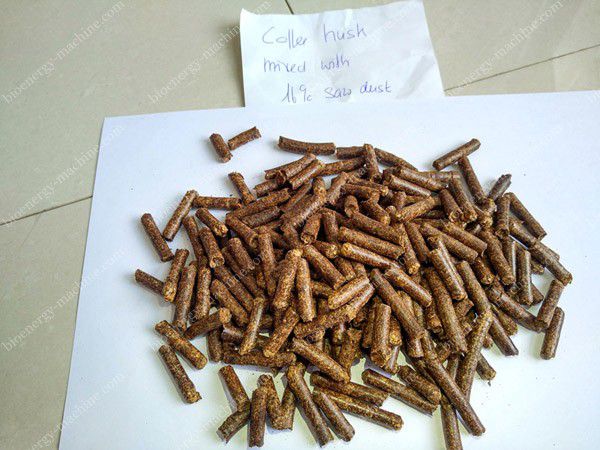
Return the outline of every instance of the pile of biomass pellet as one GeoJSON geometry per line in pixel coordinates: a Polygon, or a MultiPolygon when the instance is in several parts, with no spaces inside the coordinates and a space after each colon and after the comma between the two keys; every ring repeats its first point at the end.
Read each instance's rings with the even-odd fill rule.
{"type": "MultiPolygon", "coordinates": [[[[565,314],[557,305],[565,285],[571,282],[572,276],[560,263],[558,254],[541,242],[546,232],[510,188],[511,175],[502,175],[486,194],[468,158],[481,144],[474,139],[432,162],[435,170],[420,171],[398,156],[368,145],[341,148],[332,143],[308,143],[280,137],[279,148],[304,155],[293,162],[265,171],[265,181],[250,190],[240,173],[228,174],[240,198],[203,196],[192,190],[187,192],[161,234],[150,214],[142,215],[142,223],[162,262],[172,261],[164,282],[138,269],[136,280],[174,304],[173,321],[162,321],[154,328],[168,341],[159,351],[187,402],[197,402],[201,397],[179,361],[178,354],[200,370],[208,361],[193,342],[206,335],[209,360],[227,364],[219,370],[235,409],[217,431],[225,442],[249,423],[249,446],[262,446],[267,422],[274,430],[292,429],[295,409],[300,408],[321,447],[334,438],[332,432],[348,442],[355,433],[344,414],[349,413],[394,430],[402,428],[402,417],[381,407],[388,395],[429,416],[440,406],[446,447],[450,449],[462,449],[458,417],[468,432],[479,436],[486,430],[469,402],[474,376],[490,381],[496,374],[481,352],[495,345],[506,357],[519,354],[511,338],[520,326],[545,335],[540,357],[554,358],[565,314]],[[257,386],[242,386],[232,365],[257,366],[284,371],[286,384],[281,400],[271,374],[260,375],[257,386]],[[171,250],[166,241],[171,241],[183,223],[193,249],[192,262],[187,249],[171,250]],[[532,283],[532,274],[543,274],[547,269],[554,277],[546,296],[532,283]],[[351,380],[351,367],[365,358],[368,363],[360,383],[351,380]],[[215,209],[228,210],[223,223],[210,212],[215,209]],[[322,163],[318,155],[335,155],[336,162],[322,163]],[[308,367],[312,390],[304,380],[308,367]],[[541,303],[536,316],[529,310],[541,303]],[[458,170],[443,170],[456,164],[458,170]]],[[[219,155],[224,152],[223,139],[210,138],[219,155]]],[[[251,136],[261,136],[254,127],[251,136]]]]}

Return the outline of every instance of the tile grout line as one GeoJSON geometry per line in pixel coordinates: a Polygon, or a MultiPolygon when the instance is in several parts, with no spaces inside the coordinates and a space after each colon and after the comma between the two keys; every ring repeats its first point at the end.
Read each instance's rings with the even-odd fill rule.
{"type": "Polygon", "coordinates": [[[52,207],[20,217],[17,219],[11,220],[4,222],[0,223],[0,227],[2,226],[11,224],[27,218],[42,214],[51,211],[80,202],[86,200],[91,199],[92,195],[85,197],[52,207]]]}
{"type": "Polygon", "coordinates": [[[485,80],[491,79],[496,77],[534,66],[558,59],[566,56],[570,56],[577,53],[582,52],[593,49],[600,46],[600,43],[592,46],[584,48],[570,52],[556,56],[548,58],[544,60],[532,63],[513,69],[505,71],[492,75],[478,79],[468,83],[451,87],[444,89],[444,91],[449,91],[454,89],[463,88],[485,80]]]}

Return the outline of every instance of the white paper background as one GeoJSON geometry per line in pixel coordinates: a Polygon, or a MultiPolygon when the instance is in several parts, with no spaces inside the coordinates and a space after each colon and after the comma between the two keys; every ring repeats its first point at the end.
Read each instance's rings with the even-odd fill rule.
{"type": "Polygon", "coordinates": [[[412,97],[439,97],[444,95],[438,67],[428,30],[423,4],[419,1],[402,1],[381,6],[301,15],[258,15],[242,10],[240,21],[245,100],[245,105],[357,102],[374,102],[412,97]],[[366,82],[373,90],[380,85],[383,92],[360,93],[362,87],[366,82]],[[358,37],[337,40],[337,36],[349,36],[348,29],[358,37]],[[322,71],[322,63],[331,69],[322,71]],[[339,32],[334,40],[332,31],[339,32]]]}
{"type": "MultiPolygon", "coordinates": [[[[172,319],[172,306],[134,283],[132,274],[137,267],[164,279],[169,265],[160,263],[138,220],[144,211],[153,213],[161,229],[183,192],[193,187],[203,194],[226,195],[234,192],[225,175],[234,170],[243,172],[252,186],[259,181],[263,169],[298,158],[275,147],[279,134],[308,140],[336,142],[340,147],[368,142],[397,153],[425,169],[436,156],[475,136],[484,143],[471,159],[486,188],[502,173],[513,173],[513,189],[549,232],[546,243],[560,252],[563,263],[574,273],[574,283],[566,288],[561,303],[567,314],[557,358],[548,362],[538,358],[542,337],[521,329],[515,339],[521,355],[509,359],[495,351],[484,352],[498,373],[490,385],[476,378],[471,401],[488,430],[481,439],[462,434],[466,449],[590,449],[600,443],[600,381],[597,356],[600,340],[598,288],[599,249],[598,224],[600,113],[599,92],[409,100],[386,105],[334,105],[315,108],[257,108],[193,111],[106,119],[97,170],[77,320],[76,331],[61,444],[63,450],[100,449],[180,449],[225,448],[214,432],[230,410],[216,371],[222,365],[209,363],[203,371],[194,370],[184,362],[203,399],[192,406],[184,403],[156,351],[162,340],[152,331],[155,322],[172,319]],[[237,150],[229,164],[218,163],[207,139],[215,130],[228,137],[257,124],[264,137],[237,150]]],[[[390,398],[383,407],[401,414],[406,424],[400,432],[393,432],[351,416],[357,435],[349,445],[337,440],[327,448],[371,448],[375,441],[378,449],[443,449],[439,412],[430,418],[390,398]]],[[[265,449],[313,449],[317,447],[299,413],[292,432],[266,432],[265,449]]],[[[247,390],[251,390],[261,372],[252,368],[236,368],[247,390]]],[[[228,449],[246,449],[245,428],[228,444],[228,449]]],[[[180,232],[171,247],[188,246],[186,232],[180,232]]],[[[353,379],[360,379],[360,367],[355,367],[353,379]]],[[[204,339],[195,340],[204,352],[204,339]]],[[[281,390],[280,375],[275,382],[281,390]]]]}

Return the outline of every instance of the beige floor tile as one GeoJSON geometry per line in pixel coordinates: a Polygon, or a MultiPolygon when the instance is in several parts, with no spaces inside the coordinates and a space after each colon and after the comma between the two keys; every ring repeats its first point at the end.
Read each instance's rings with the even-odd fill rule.
{"type": "Polygon", "coordinates": [[[66,2],[62,0],[49,0],[42,3],[26,0],[3,8],[0,20],[0,60],[4,62],[0,75],[0,153],[0,223],[24,216],[91,195],[95,168],[97,146],[103,118],[107,116],[149,113],[162,111],[240,106],[244,103],[239,43],[239,14],[242,7],[253,11],[289,13],[285,0],[224,1],[102,0],[91,2],[66,2]]]}
{"type": "MultiPolygon", "coordinates": [[[[585,50],[503,74],[479,81],[463,87],[448,90],[446,95],[470,95],[511,93],[544,92],[584,90],[600,90],[600,45],[591,49],[585,50]]],[[[600,101],[600,94],[594,97],[600,101]]]]}
{"type": "MultiPolygon", "coordinates": [[[[470,83],[480,79],[600,44],[600,3],[596,0],[509,0],[501,2],[483,2],[479,0],[424,0],[430,32],[438,60],[444,87],[448,89],[470,83]]],[[[294,13],[318,12],[327,9],[355,8],[390,2],[383,0],[336,0],[327,2],[325,6],[318,0],[288,0],[294,13]]]]}
{"type": "Polygon", "coordinates": [[[0,227],[0,271],[3,275],[0,287],[0,370],[2,382],[0,386],[0,449],[17,449],[30,448],[45,436],[51,440],[49,448],[57,447],[58,437],[55,427],[61,422],[68,378],[80,280],[91,200],[85,200],[0,227]]]}

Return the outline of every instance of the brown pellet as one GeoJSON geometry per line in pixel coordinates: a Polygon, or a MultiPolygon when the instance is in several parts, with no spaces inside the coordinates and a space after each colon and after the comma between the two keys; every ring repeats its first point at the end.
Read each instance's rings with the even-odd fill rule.
{"type": "Polygon", "coordinates": [[[457,163],[459,159],[472,153],[477,150],[481,146],[480,142],[476,139],[471,139],[470,141],[447,153],[435,160],[432,164],[436,170],[440,171],[450,165],[457,163]]]}
{"type": "Polygon", "coordinates": [[[370,357],[373,362],[380,367],[384,366],[391,355],[390,340],[390,332],[391,308],[385,304],[379,304],[375,306],[373,325],[373,335],[371,345],[370,357]]]}
{"type": "Polygon", "coordinates": [[[409,195],[412,195],[426,197],[431,195],[431,191],[418,185],[404,179],[396,176],[389,172],[385,172],[383,179],[384,184],[394,191],[402,191],[409,195]]]}
{"type": "Polygon", "coordinates": [[[192,299],[197,273],[197,265],[195,261],[192,261],[189,265],[183,268],[181,274],[177,290],[176,297],[174,301],[175,305],[175,310],[173,324],[177,329],[183,332],[187,327],[188,317],[191,309],[192,299]]]}
{"type": "Polygon", "coordinates": [[[270,357],[265,357],[261,350],[256,348],[244,355],[241,355],[232,348],[225,346],[223,350],[223,362],[228,364],[256,366],[272,368],[281,368],[293,364],[296,360],[295,354],[290,352],[280,352],[270,357]]]}
{"type": "Polygon", "coordinates": [[[264,435],[266,427],[266,420],[267,392],[265,388],[259,387],[253,391],[250,406],[250,418],[248,438],[248,447],[262,447],[264,443],[264,435]]]}
{"type": "Polygon", "coordinates": [[[315,155],[311,153],[310,153],[300,158],[299,159],[275,168],[265,170],[265,179],[271,179],[276,178],[282,181],[286,180],[297,173],[316,159],[315,155]]]}
{"type": "Polygon", "coordinates": [[[344,172],[332,180],[329,188],[326,194],[326,203],[333,205],[337,203],[340,198],[342,194],[342,188],[347,182],[349,178],[348,174],[344,172]]]}
{"type": "Polygon", "coordinates": [[[203,196],[197,195],[194,199],[193,206],[198,208],[202,207],[210,209],[214,209],[233,210],[238,209],[241,205],[240,199],[235,197],[223,197],[203,196]]]}
{"type": "Polygon", "coordinates": [[[472,262],[478,257],[478,252],[462,243],[456,239],[426,223],[423,223],[420,229],[424,237],[429,241],[433,238],[438,237],[442,239],[444,244],[450,253],[460,259],[463,259],[472,262]]]}
{"type": "Polygon", "coordinates": [[[219,369],[219,373],[223,381],[228,392],[235,404],[237,409],[240,410],[249,406],[250,400],[234,369],[230,364],[219,369]]]}
{"type": "Polygon", "coordinates": [[[354,158],[338,161],[331,163],[325,164],[319,173],[321,177],[322,176],[334,175],[358,169],[364,165],[364,159],[362,156],[354,158]]]}
{"type": "Polygon", "coordinates": [[[550,325],[555,313],[556,308],[565,286],[560,282],[556,280],[552,280],[550,287],[546,296],[542,303],[537,315],[536,321],[542,329],[547,329],[550,325]]]}
{"type": "Polygon", "coordinates": [[[221,334],[220,330],[215,330],[207,333],[207,348],[209,360],[213,362],[218,362],[222,360],[224,351],[223,348],[223,343],[221,339],[221,334]]]}
{"type": "Polygon", "coordinates": [[[135,273],[135,281],[156,293],[162,296],[164,285],[162,281],[143,271],[138,268],[135,273]]]}
{"type": "Polygon", "coordinates": [[[259,139],[261,136],[260,131],[255,126],[251,128],[242,132],[235,136],[229,139],[227,144],[230,150],[233,150],[243,145],[244,145],[253,140],[259,139]]]}
{"type": "Polygon", "coordinates": [[[495,215],[495,233],[499,238],[503,239],[508,237],[509,233],[509,221],[510,203],[511,197],[507,195],[502,195],[496,203],[497,209],[495,215]]]}
{"type": "Polygon", "coordinates": [[[525,226],[529,229],[534,236],[539,239],[543,238],[547,234],[545,230],[524,205],[518,198],[513,192],[505,194],[510,197],[510,208],[515,215],[524,221],[525,226]]]}
{"type": "Polygon", "coordinates": [[[188,339],[194,339],[195,337],[209,333],[222,327],[226,323],[230,323],[232,315],[229,309],[225,308],[220,308],[220,309],[211,314],[198,319],[185,331],[184,336],[188,339]]]}
{"type": "Polygon", "coordinates": [[[316,272],[333,288],[336,289],[344,283],[345,279],[344,277],[330,261],[316,248],[312,245],[306,245],[303,249],[303,255],[316,272]]]}
{"type": "MultiPolygon", "coordinates": [[[[217,279],[221,281],[246,310],[249,311],[252,309],[253,297],[239,280],[237,277],[232,274],[228,268],[223,265],[214,268],[214,274],[217,279]]],[[[202,295],[202,304],[204,305],[202,311],[204,311],[208,300],[205,300],[205,295],[211,294],[207,291],[203,291],[206,293],[202,295]]],[[[210,276],[204,275],[209,279],[204,281],[204,286],[210,286],[210,276]]],[[[197,290],[199,296],[201,291],[197,290]]],[[[208,288],[203,287],[204,290],[208,288]]]]}
{"type": "Polygon", "coordinates": [[[263,347],[262,352],[267,357],[273,357],[278,353],[285,342],[298,322],[299,321],[299,317],[295,310],[290,306],[285,312],[281,320],[275,327],[269,338],[263,347]]]}
{"type": "Polygon", "coordinates": [[[291,342],[290,350],[304,358],[317,367],[322,372],[326,374],[336,381],[343,382],[348,382],[350,378],[346,372],[336,361],[323,351],[301,339],[295,338],[291,342]]]}
{"type": "Polygon", "coordinates": [[[488,198],[494,201],[498,200],[506,191],[510,185],[512,176],[511,174],[504,174],[499,177],[490,190],[488,194],[488,198]]]}
{"type": "Polygon", "coordinates": [[[357,329],[351,328],[346,330],[342,341],[340,350],[336,358],[337,361],[346,371],[350,376],[350,371],[353,364],[360,352],[360,341],[363,333],[357,329]]]}
{"type": "Polygon", "coordinates": [[[492,303],[493,303],[501,310],[513,319],[522,325],[537,332],[539,327],[539,322],[537,322],[535,317],[520,304],[507,295],[501,285],[497,281],[488,288],[488,297],[492,303]]]}
{"type": "Polygon", "coordinates": [[[243,204],[247,205],[251,203],[256,200],[250,189],[247,185],[244,179],[243,175],[238,172],[232,172],[228,174],[230,180],[240,195],[243,204]]]}
{"type": "Polygon", "coordinates": [[[321,225],[321,214],[315,213],[308,218],[304,226],[300,235],[300,240],[306,244],[310,244],[314,242],[317,238],[321,225]]]}
{"type": "Polygon", "coordinates": [[[532,257],[534,258],[549,270],[559,281],[565,285],[571,283],[573,278],[571,273],[567,270],[551,252],[551,251],[540,242],[537,242],[529,248],[532,257]]]}
{"type": "Polygon", "coordinates": [[[438,196],[431,196],[404,207],[400,210],[391,212],[392,217],[397,221],[401,223],[411,221],[427,213],[435,208],[435,207],[440,206],[441,202],[438,196]]]}
{"type": "Polygon", "coordinates": [[[431,342],[424,340],[428,345],[424,345],[425,361],[428,371],[430,375],[462,417],[469,432],[476,436],[481,435],[486,431],[480,420],[467,399],[462,392],[454,380],[449,374],[440,362],[431,347],[431,342]]]}
{"type": "Polygon", "coordinates": [[[336,149],[335,144],[330,142],[322,143],[317,143],[300,141],[280,136],[278,144],[279,148],[294,153],[311,153],[317,155],[331,155],[335,153],[336,149]]]}
{"type": "Polygon", "coordinates": [[[370,180],[376,180],[380,178],[381,174],[379,168],[375,151],[372,145],[368,144],[364,144],[363,149],[364,161],[366,174],[366,178],[370,180]]]}
{"type": "Polygon", "coordinates": [[[396,171],[396,175],[403,179],[404,179],[422,187],[431,191],[439,191],[444,188],[445,184],[439,180],[432,177],[422,172],[420,172],[404,167],[399,167],[396,171]]]}
{"type": "Polygon", "coordinates": [[[346,242],[340,246],[340,252],[342,256],[351,260],[356,261],[362,264],[383,269],[387,269],[393,265],[394,261],[379,254],[353,244],[346,242]]]}
{"type": "Polygon", "coordinates": [[[229,148],[227,144],[223,138],[220,134],[215,133],[210,136],[210,140],[220,161],[225,163],[231,159],[232,155],[229,148]]]}
{"type": "Polygon", "coordinates": [[[261,297],[254,298],[254,300],[248,323],[245,330],[243,340],[240,345],[239,352],[242,355],[249,353],[256,345],[260,325],[266,305],[266,300],[261,297]]]}
{"type": "Polygon", "coordinates": [[[468,349],[464,357],[461,361],[459,365],[456,377],[456,381],[459,387],[468,400],[470,397],[471,389],[477,365],[481,354],[481,350],[483,346],[483,342],[492,323],[492,313],[488,310],[484,314],[479,316],[476,320],[474,328],[469,335],[468,349]]]}
{"type": "Polygon", "coordinates": [[[245,205],[227,214],[227,217],[235,217],[240,218],[258,213],[273,206],[275,206],[290,200],[289,189],[283,189],[281,190],[275,191],[266,196],[259,199],[247,205],[245,205]]]}
{"type": "Polygon", "coordinates": [[[458,160],[458,166],[464,177],[468,188],[477,204],[481,203],[486,199],[486,195],[470,162],[468,156],[464,156],[458,160]]]}
{"type": "Polygon", "coordinates": [[[328,298],[328,307],[333,310],[347,303],[362,291],[364,290],[369,283],[368,277],[364,276],[360,276],[349,281],[333,292],[328,298]]]}
{"type": "Polygon", "coordinates": [[[249,420],[250,416],[250,408],[248,404],[245,408],[236,411],[227,417],[223,423],[219,427],[217,431],[218,436],[227,443],[249,420]]]}
{"type": "Polygon", "coordinates": [[[313,400],[311,393],[304,379],[304,367],[300,364],[294,364],[287,369],[286,376],[288,381],[288,385],[298,400],[301,408],[302,408],[306,417],[319,445],[323,446],[334,439],[321,413],[313,400]]]}
{"type": "Polygon", "coordinates": [[[294,248],[287,253],[279,275],[277,286],[274,297],[272,301],[272,308],[281,310],[285,309],[289,306],[291,293],[294,286],[296,273],[299,260],[302,254],[300,250],[294,248]]]}
{"type": "Polygon", "coordinates": [[[463,186],[463,184],[460,178],[451,178],[449,184],[450,190],[456,202],[460,208],[462,212],[462,220],[467,223],[474,222],[477,218],[477,212],[474,205],[469,198],[463,186]]]}
{"type": "Polygon", "coordinates": [[[483,254],[487,248],[487,244],[482,240],[473,234],[456,225],[448,222],[445,222],[442,226],[442,231],[451,237],[457,240],[463,244],[473,249],[479,253],[479,254],[483,254]]]}
{"type": "Polygon", "coordinates": [[[418,373],[408,365],[403,365],[399,367],[398,376],[403,381],[431,403],[437,405],[441,399],[441,394],[440,389],[436,385],[426,378],[418,373]]]}
{"type": "Polygon", "coordinates": [[[337,392],[322,388],[318,388],[314,390],[324,392],[343,410],[351,413],[384,427],[395,430],[401,429],[403,424],[402,418],[396,414],[382,409],[374,405],[337,392]]]}
{"type": "Polygon", "coordinates": [[[172,302],[175,300],[179,280],[182,270],[189,255],[189,251],[186,249],[177,249],[168,274],[163,286],[163,296],[167,301],[172,302]]]}
{"type": "Polygon", "coordinates": [[[360,213],[356,212],[351,216],[350,223],[355,227],[362,231],[398,245],[401,245],[401,241],[396,230],[391,226],[383,224],[360,213]]]}
{"type": "Polygon", "coordinates": [[[549,326],[545,331],[545,333],[540,355],[544,359],[551,359],[555,357],[564,320],[564,311],[559,307],[557,307],[554,312],[552,319],[549,326]]]}
{"type": "Polygon", "coordinates": [[[151,214],[146,213],[141,216],[141,222],[152,243],[160,258],[162,262],[170,261],[174,257],[172,252],[167,243],[161,234],[151,214]]]}
{"type": "Polygon", "coordinates": [[[445,257],[441,249],[438,248],[430,251],[428,257],[431,262],[450,293],[452,299],[458,301],[463,300],[468,296],[463,286],[462,281],[455,272],[455,269],[451,260],[445,257]]]}
{"type": "Polygon", "coordinates": [[[169,241],[173,240],[181,225],[183,218],[187,216],[191,208],[193,201],[198,194],[195,190],[191,190],[186,192],[186,193],[178,205],[172,216],[165,227],[162,234],[165,239],[169,241]]]}
{"type": "Polygon", "coordinates": [[[210,229],[206,228],[201,228],[198,233],[198,236],[206,254],[207,255],[209,267],[214,268],[218,266],[223,265],[225,261],[214,235],[210,229]]]}
{"type": "Polygon", "coordinates": [[[443,328],[455,351],[463,353],[467,351],[467,344],[454,309],[451,298],[437,272],[431,268],[425,269],[425,275],[435,300],[437,313],[442,323],[443,328]]]}
{"type": "Polygon", "coordinates": [[[531,254],[526,250],[519,247],[517,251],[517,262],[516,269],[518,293],[520,303],[528,306],[533,304],[533,295],[531,275],[531,254]]]}
{"type": "Polygon", "coordinates": [[[439,195],[442,207],[448,219],[451,223],[455,223],[460,222],[463,218],[463,213],[459,206],[452,195],[448,189],[442,189],[439,193],[439,195]]]}
{"type": "Polygon", "coordinates": [[[197,218],[209,228],[217,236],[222,237],[228,234],[228,230],[227,226],[220,221],[214,216],[210,213],[208,209],[204,208],[199,208],[195,214],[197,218]]]}
{"type": "Polygon", "coordinates": [[[313,400],[325,415],[328,419],[337,435],[344,441],[350,441],[355,433],[354,429],[350,423],[347,420],[338,406],[322,391],[317,391],[313,393],[313,400]]]}
{"type": "Polygon", "coordinates": [[[155,330],[162,335],[166,337],[170,346],[185,358],[197,369],[201,369],[206,365],[207,361],[206,357],[192,344],[185,337],[181,335],[179,331],[166,321],[162,321],[155,325],[155,330]]]}
{"type": "Polygon", "coordinates": [[[289,178],[288,182],[291,188],[295,190],[296,189],[318,175],[324,165],[319,159],[313,161],[299,172],[290,178],[289,178]]]}
{"type": "Polygon", "coordinates": [[[361,376],[364,383],[386,392],[391,396],[416,409],[427,414],[432,414],[438,406],[423,398],[418,392],[413,389],[376,372],[372,369],[368,369],[363,371],[361,376]]]}
{"type": "Polygon", "coordinates": [[[211,283],[210,290],[211,293],[222,307],[228,309],[236,322],[241,326],[245,326],[248,322],[249,317],[247,312],[244,308],[232,295],[226,286],[222,282],[217,279],[213,279],[211,283]]]}
{"type": "Polygon", "coordinates": [[[182,395],[188,403],[194,403],[202,398],[196,389],[193,383],[189,378],[172,348],[168,345],[164,345],[159,348],[159,352],[169,370],[176,382],[182,395]]]}
{"type": "Polygon", "coordinates": [[[493,267],[497,272],[503,284],[508,285],[515,283],[516,279],[509,264],[504,255],[499,240],[489,231],[483,231],[479,233],[479,237],[487,243],[487,254],[493,267]]]}
{"type": "Polygon", "coordinates": [[[229,215],[226,219],[226,224],[230,229],[236,233],[238,237],[242,240],[252,249],[257,249],[257,244],[258,234],[254,230],[249,227],[243,222],[237,218],[229,215]]]}
{"type": "Polygon", "coordinates": [[[404,250],[402,247],[386,240],[381,239],[366,233],[345,227],[341,227],[339,230],[338,237],[341,242],[348,242],[372,251],[378,254],[394,260],[398,259],[403,254],[404,250]]]}
{"type": "Polygon", "coordinates": [[[185,229],[192,247],[193,252],[199,267],[203,267],[207,265],[208,261],[198,235],[199,229],[196,221],[193,216],[189,215],[183,219],[182,223],[185,229]]]}
{"type": "Polygon", "coordinates": [[[404,290],[409,296],[424,307],[429,306],[432,302],[432,296],[428,291],[410,278],[407,274],[397,267],[390,267],[383,275],[394,285],[399,288],[404,290]]]}

